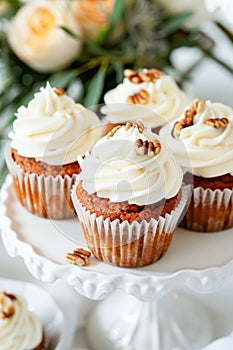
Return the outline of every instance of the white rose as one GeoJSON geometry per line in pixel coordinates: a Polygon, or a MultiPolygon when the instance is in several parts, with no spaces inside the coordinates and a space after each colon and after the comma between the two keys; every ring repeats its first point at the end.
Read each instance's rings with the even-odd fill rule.
{"type": "Polygon", "coordinates": [[[204,0],[192,0],[194,1],[188,0],[157,0],[163,9],[170,15],[175,15],[183,12],[192,11],[194,12],[193,16],[191,17],[185,22],[184,23],[183,27],[189,29],[193,29],[200,28],[201,23],[205,20],[211,17],[211,16],[208,12],[205,6],[204,0]]]}
{"type": "Polygon", "coordinates": [[[65,2],[60,0],[49,1],[43,0],[38,0],[22,6],[10,24],[8,32],[8,40],[11,47],[17,56],[29,66],[40,72],[54,72],[66,66],[74,60],[78,55],[81,49],[81,42],[76,40],[59,27],[62,26],[66,27],[76,34],[80,36],[80,30],[77,22],[74,18],[69,8],[65,2]]]}

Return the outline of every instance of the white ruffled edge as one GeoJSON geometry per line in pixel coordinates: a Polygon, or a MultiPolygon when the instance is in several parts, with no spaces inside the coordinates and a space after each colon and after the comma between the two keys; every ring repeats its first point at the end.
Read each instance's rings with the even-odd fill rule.
{"type": "Polygon", "coordinates": [[[182,188],[182,194],[181,199],[176,208],[169,213],[165,213],[165,217],[161,216],[156,221],[153,217],[148,223],[146,220],[142,220],[139,224],[137,221],[130,223],[126,220],[122,222],[118,219],[112,221],[108,218],[104,219],[102,215],[97,217],[95,213],[91,214],[89,210],[82,206],[76,195],[76,189],[79,183],[79,179],[77,179],[71,190],[71,196],[74,206],[79,218],[80,222],[83,220],[86,225],[91,225],[93,231],[96,225],[100,232],[103,226],[107,232],[111,229],[111,232],[119,232],[120,241],[123,241],[123,237],[125,240],[125,233],[128,232],[128,242],[124,242],[124,244],[131,242],[136,239],[139,239],[142,234],[142,230],[145,235],[145,241],[147,238],[147,234],[152,231],[153,235],[157,234],[161,235],[163,231],[168,234],[172,233],[178,224],[180,218],[184,210],[190,195],[190,186],[186,186],[182,188]]]}
{"type": "Polygon", "coordinates": [[[55,177],[42,175],[33,174],[26,172],[16,163],[11,159],[10,146],[5,149],[5,157],[8,168],[13,177],[17,177],[20,190],[22,194],[23,202],[23,206],[29,211],[36,215],[52,219],[66,219],[75,216],[74,208],[72,208],[72,203],[70,195],[71,189],[78,175],[74,174],[72,176],[66,175],[63,177],[59,175],[55,177]],[[46,212],[44,216],[42,212],[46,212]]]}
{"type": "Polygon", "coordinates": [[[193,189],[194,207],[196,208],[200,203],[204,206],[206,202],[207,197],[208,199],[208,206],[212,205],[216,199],[217,201],[217,207],[221,207],[220,206],[223,202],[226,208],[229,205],[230,201],[233,201],[233,191],[229,189],[225,189],[222,191],[218,189],[214,190],[208,189],[203,189],[202,187],[198,187],[193,189]]]}

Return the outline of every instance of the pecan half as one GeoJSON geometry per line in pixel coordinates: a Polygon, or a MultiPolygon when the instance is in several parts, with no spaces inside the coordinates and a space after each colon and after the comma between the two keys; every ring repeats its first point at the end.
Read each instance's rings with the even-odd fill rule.
{"type": "Polygon", "coordinates": [[[125,71],[124,69],[124,74],[126,78],[128,78],[129,81],[135,84],[139,84],[143,82],[143,81],[139,75],[138,72],[130,69],[126,69],[125,71]]]}
{"type": "Polygon", "coordinates": [[[110,130],[106,136],[107,139],[111,138],[118,130],[124,127],[127,131],[128,130],[132,127],[137,127],[139,132],[142,133],[144,129],[144,126],[142,122],[138,121],[136,122],[127,122],[127,123],[122,125],[118,125],[114,127],[110,130]]]}
{"type": "Polygon", "coordinates": [[[122,125],[118,125],[114,127],[107,133],[106,138],[108,139],[112,137],[118,130],[122,128],[122,125]]]}
{"type": "Polygon", "coordinates": [[[193,125],[193,121],[194,117],[196,114],[196,112],[194,110],[190,109],[189,109],[185,111],[185,115],[183,120],[184,122],[184,127],[188,127],[193,125]]]}
{"type": "Polygon", "coordinates": [[[17,299],[15,295],[14,294],[10,294],[4,291],[0,293],[0,299],[1,301],[2,297],[6,296],[7,297],[13,301],[17,299]]]}
{"type": "Polygon", "coordinates": [[[14,315],[15,309],[13,304],[7,304],[0,312],[0,318],[3,319],[9,318],[14,315]]]}
{"type": "Polygon", "coordinates": [[[225,117],[221,117],[223,118],[210,118],[204,122],[206,123],[204,124],[208,124],[207,125],[212,127],[217,128],[223,127],[224,128],[229,124],[229,120],[225,117]]]}
{"type": "Polygon", "coordinates": [[[85,266],[89,264],[89,262],[91,254],[90,252],[82,248],[75,248],[73,251],[73,253],[68,252],[65,257],[67,262],[71,264],[82,266],[85,266]]]}
{"type": "Polygon", "coordinates": [[[0,295],[0,318],[3,319],[9,318],[14,315],[15,312],[15,308],[13,304],[13,300],[17,299],[16,298],[15,296],[11,294],[7,294],[6,292],[1,292],[0,295]]]}
{"type": "Polygon", "coordinates": [[[144,124],[140,121],[136,121],[138,122],[127,122],[125,125],[126,130],[129,130],[131,127],[138,128],[138,130],[141,134],[144,130],[144,124]]]}
{"type": "Polygon", "coordinates": [[[186,110],[184,119],[185,121],[185,127],[187,127],[193,125],[193,120],[196,114],[202,113],[204,111],[206,102],[204,100],[200,100],[196,99],[190,103],[190,105],[189,109],[186,110]]]}
{"type": "Polygon", "coordinates": [[[186,120],[182,119],[181,120],[176,122],[173,127],[172,132],[172,136],[175,137],[180,135],[182,129],[186,126],[185,121],[186,120]]]}
{"type": "Polygon", "coordinates": [[[62,88],[56,87],[53,88],[53,89],[55,93],[59,96],[61,96],[65,94],[65,92],[62,88]]]}
{"type": "Polygon", "coordinates": [[[144,89],[141,89],[141,90],[133,95],[127,97],[127,103],[136,104],[143,104],[141,105],[148,103],[150,95],[148,91],[144,89]]]}
{"type": "Polygon", "coordinates": [[[129,81],[135,84],[139,84],[143,82],[154,82],[161,77],[162,73],[161,71],[153,68],[152,68],[145,71],[135,71],[130,69],[126,69],[124,72],[125,77],[128,78],[129,81]]]}
{"type": "Polygon", "coordinates": [[[143,81],[148,82],[154,82],[159,79],[162,75],[162,72],[159,70],[152,68],[150,69],[145,72],[139,72],[139,75],[143,81]]]}
{"type": "Polygon", "coordinates": [[[136,147],[138,154],[142,155],[146,155],[151,156],[158,155],[161,150],[161,145],[159,141],[157,140],[150,141],[146,140],[144,141],[141,139],[137,139],[136,142],[136,147]]]}
{"type": "Polygon", "coordinates": [[[184,118],[183,118],[177,122],[175,124],[172,131],[172,135],[175,136],[179,136],[182,129],[188,127],[192,126],[195,115],[203,112],[204,111],[206,102],[204,100],[200,100],[196,99],[195,100],[191,102],[189,108],[185,111],[184,116],[184,118]]]}
{"type": "Polygon", "coordinates": [[[196,113],[194,114],[198,114],[203,112],[205,108],[206,102],[205,100],[200,100],[196,99],[190,103],[190,109],[194,112],[196,113]]]}

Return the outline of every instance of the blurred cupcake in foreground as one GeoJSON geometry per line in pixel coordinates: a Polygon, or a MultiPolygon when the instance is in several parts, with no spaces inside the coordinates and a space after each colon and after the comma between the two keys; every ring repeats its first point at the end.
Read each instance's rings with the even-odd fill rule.
{"type": "Polygon", "coordinates": [[[182,213],[186,202],[186,197],[181,190],[182,176],[181,170],[168,150],[160,141],[158,136],[145,128],[141,122],[129,123],[114,128],[105,136],[99,140],[93,148],[91,153],[87,154],[80,164],[82,170],[72,191],[72,197],[88,246],[96,257],[104,262],[123,267],[135,267],[150,264],[159,259],[165,254],[171,242],[175,228],[182,213]]]}
{"type": "Polygon", "coordinates": [[[184,183],[193,183],[194,187],[191,201],[187,212],[181,225],[187,229],[204,232],[209,232],[222,230],[233,227],[233,123],[233,109],[220,103],[212,103],[209,101],[198,101],[196,98],[184,112],[182,116],[171,126],[164,127],[160,132],[161,138],[172,150],[177,161],[182,167],[184,171],[184,183]],[[188,155],[184,155],[184,147],[188,155]]]}
{"type": "Polygon", "coordinates": [[[63,90],[59,88],[52,88],[48,82],[46,87],[41,89],[29,103],[27,107],[21,106],[16,113],[17,118],[13,124],[13,129],[8,136],[12,139],[10,149],[6,149],[6,159],[9,170],[13,177],[14,185],[17,195],[22,205],[34,214],[45,218],[60,219],[71,217],[75,214],[70,195],[71,188],[75,181],[77,175],[80,171],[80,167],[77,161],[77,155],[81,156],[91,149],[99,138],[101,133],[99,120],[95,113],[85,109],[82,105],[74,103],[74,100],[67,96],[63,90]]]}
{"type": "Polygon", "coordinates": [[[26,349],[31,350],[41,350],[45,349],[45,341],[42,326],[37,316],[28,310],[26,303],[20,296],[6,293],[7,292],[1,292],[0,295],[0,350],[8,350],[12,349],[16,350],[22,350],[26,349]]]}
{"type": "Polygon", "coordinates": [[[127,122],[141,120],[147,127],[149,124],[153,132],[158,132],[161,127],[172,122],[179,117],[187,103],[187,98],[184,92],[180,90],[173,78],[156,69],[144,69],[136,71],[126,69],[124,73],[125,77],[122,83],[115,88],[107,92],[104,97],[105,107],[104,105],[101,111],[105,116],[104,120],[106,124],[106,131],[110,131],[112,127],[118,124],[123,124],[127,122]]]}

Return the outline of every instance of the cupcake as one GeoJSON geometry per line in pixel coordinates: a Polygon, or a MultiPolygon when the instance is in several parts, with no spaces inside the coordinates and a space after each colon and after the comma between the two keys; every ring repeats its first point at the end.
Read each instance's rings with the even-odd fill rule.
{"type": "Polygon", "coordinates": [[[21,106],[16,113],[16,119],[13,124],[13,128],[9,135],[12,140],[10,146],[6,151],[6,159],[9,170],[13,177],[13,181],[17,196],[23,206],[32,213],[45,218],[58,219],[68,218],[75,215],[74,209],[70,196],[71,188],[75,181],[77,175],[80,171],[80,167],[77,161],[77,155],[83,156],[94,144],[99,138],[101,133],[99,120],[95,113],[85,109],[82,105],[76,104],[72,98],[68,97],[62,89],[58,88],[52,88],[48,82],[46,86],[40,90],[29,103],[27,107],[21,106]]]}
{"type": "Polygon", "coordinates": [[[16,350],[41,350],[45,349],[45,341],[42,326],[37,316],[28,310],[26,303],[24,299],[18,295],[9,294],[5,292],[1,292],[0,295],[0,350],[8,350],[12,349],[16,350]]]}
{"type": "Polygon", "coordinates": [[[103,262],[123,267],[131,267],[142,266],[153,263],[164,255],[170,245],[176,226],[184,208],[186,199],[184,194],[181,190],[182,176],[181,170],[168,150],[160,141],[158,136],[145,128],[141,122],[116,126],[105,136],[99,140],[93,148],[80,163],[82,170],[72,190],[72,197],[88,246],[95,256],[103,262]]]}
{"type": "Polygon", "coordinates": [[[196,98],[185,111],[182,116],[171,127],[167,126],[160,130],[160,135],[162,139],[172,150],[177,161],[182,167],[184,171],[184,183],[193,183],[192,199],[185,216],[182,222],[182,226],[190,230],[205,232],[212,232],[222,230],[233,227],[233,137],[233,109],[220,103],[213,103],[209,101],[198,101],[196,98]],[[185,154],[184,149],[186,150],[187,154],[185,154]]]}
{"type": "Polygon", "coordinates": [[[125,75],[123,82],[105,94],[104,99],[105,104],[101,111],[105,116],[104,120],[106,124],[106,132],[110,131],[115,125],[133,121],[142,120],[143,124],[146,126],[150,125],[153,132],[158,132],[159,129],[166,124],[171,122],[179,117],[187,103],[187,99],[185,93],[181,90],[179,88],[171,76],[167,75],[156,69],[144,69],[137,71],[126,69],[124,73],[125,75]]]}

